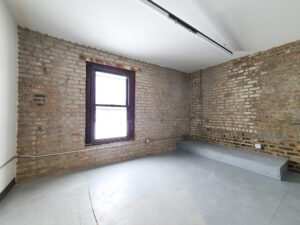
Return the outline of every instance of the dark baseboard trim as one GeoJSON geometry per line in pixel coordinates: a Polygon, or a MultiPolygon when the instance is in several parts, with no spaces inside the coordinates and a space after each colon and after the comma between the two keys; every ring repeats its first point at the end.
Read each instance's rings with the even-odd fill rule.
{"type": "Polygon", "coordinates": [[[0,203],[4,198],[8,193],[9,193],[16,183],[15,182],[15,177],[7,186],[0,194],[0,203]]]}

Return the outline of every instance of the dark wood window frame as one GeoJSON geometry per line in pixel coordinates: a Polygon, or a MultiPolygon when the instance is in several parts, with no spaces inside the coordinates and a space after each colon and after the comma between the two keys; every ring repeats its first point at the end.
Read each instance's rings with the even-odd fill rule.
{"type": "Polygon", "coordinates": [[[96,145],[109,143],[116,142],[134,140],[134,133],[135,111],[135,72],[133,71],[122,69],[90,62],[86,62],[86,74],[87,72],[86,81],[86,132],[85,141],[86,145],[96,145]],[[104,139],[95,139],[95,116],[96,106],[119,107],[127,107],[127,136],[125,137],[104,139]],[[97,71],[111,74],[121,76],[127,77],[127,92],[126,105],[101,105],[95,103],[95,79],[97,71]]]}

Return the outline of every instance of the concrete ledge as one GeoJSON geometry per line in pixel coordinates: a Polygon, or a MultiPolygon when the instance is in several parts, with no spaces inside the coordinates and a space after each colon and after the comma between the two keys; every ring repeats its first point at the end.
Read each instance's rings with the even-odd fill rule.
{"type": "Polygon", "coordinates": [[[234,166],[241,168],[280,180],[283,178],[287,171],[287,164],[288,160],[286,158],[273,156],[264,153],[248,152],[250,151],[239,150],[202,142],[192,141],[185,141],[177,143],[179,149],[191,152],[200,156],[218,161],[234,166]]]}

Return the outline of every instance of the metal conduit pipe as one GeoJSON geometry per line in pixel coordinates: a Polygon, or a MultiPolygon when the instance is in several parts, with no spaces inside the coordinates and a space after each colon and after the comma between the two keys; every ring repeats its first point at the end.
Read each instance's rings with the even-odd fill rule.
{"type": "Polygon", "coordinates": [[[184,137],[184,135],[182,136],[169,137],[159,138],[149,139],[133,141],[133,142],[124,143],[111,145],[98,147],[92,147],[84,149],[77,150],[65,152],[56,153],[52,153],[40,155],[21,155],[15,157],[19,158],[38,158],[54,156],[60,155],[71,154],[81,152],[92,151],[109,148],[126,146],[129,145],[146,144],[153,142],[164,140],[175,139],[184,137]],[[149,140],[149,142],[146,142],[146,140],[149,140]]]}

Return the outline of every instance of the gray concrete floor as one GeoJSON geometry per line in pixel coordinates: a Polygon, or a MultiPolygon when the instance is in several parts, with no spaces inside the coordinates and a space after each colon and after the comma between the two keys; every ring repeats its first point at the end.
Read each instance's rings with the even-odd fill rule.
{"type": "Polygon", "coordinates": [[[211,160],[199,157],[190,153],[176,151],[169,153],[130,161],[66,175],[50,177],[15,186],[5,199],[0,204],[0,225],[7,225],[93,225],[188,225],[193,224],[202,225],[271,225],[300,225],[300,174],[290,173],[285,181],[280,181],[211,160]]]}

